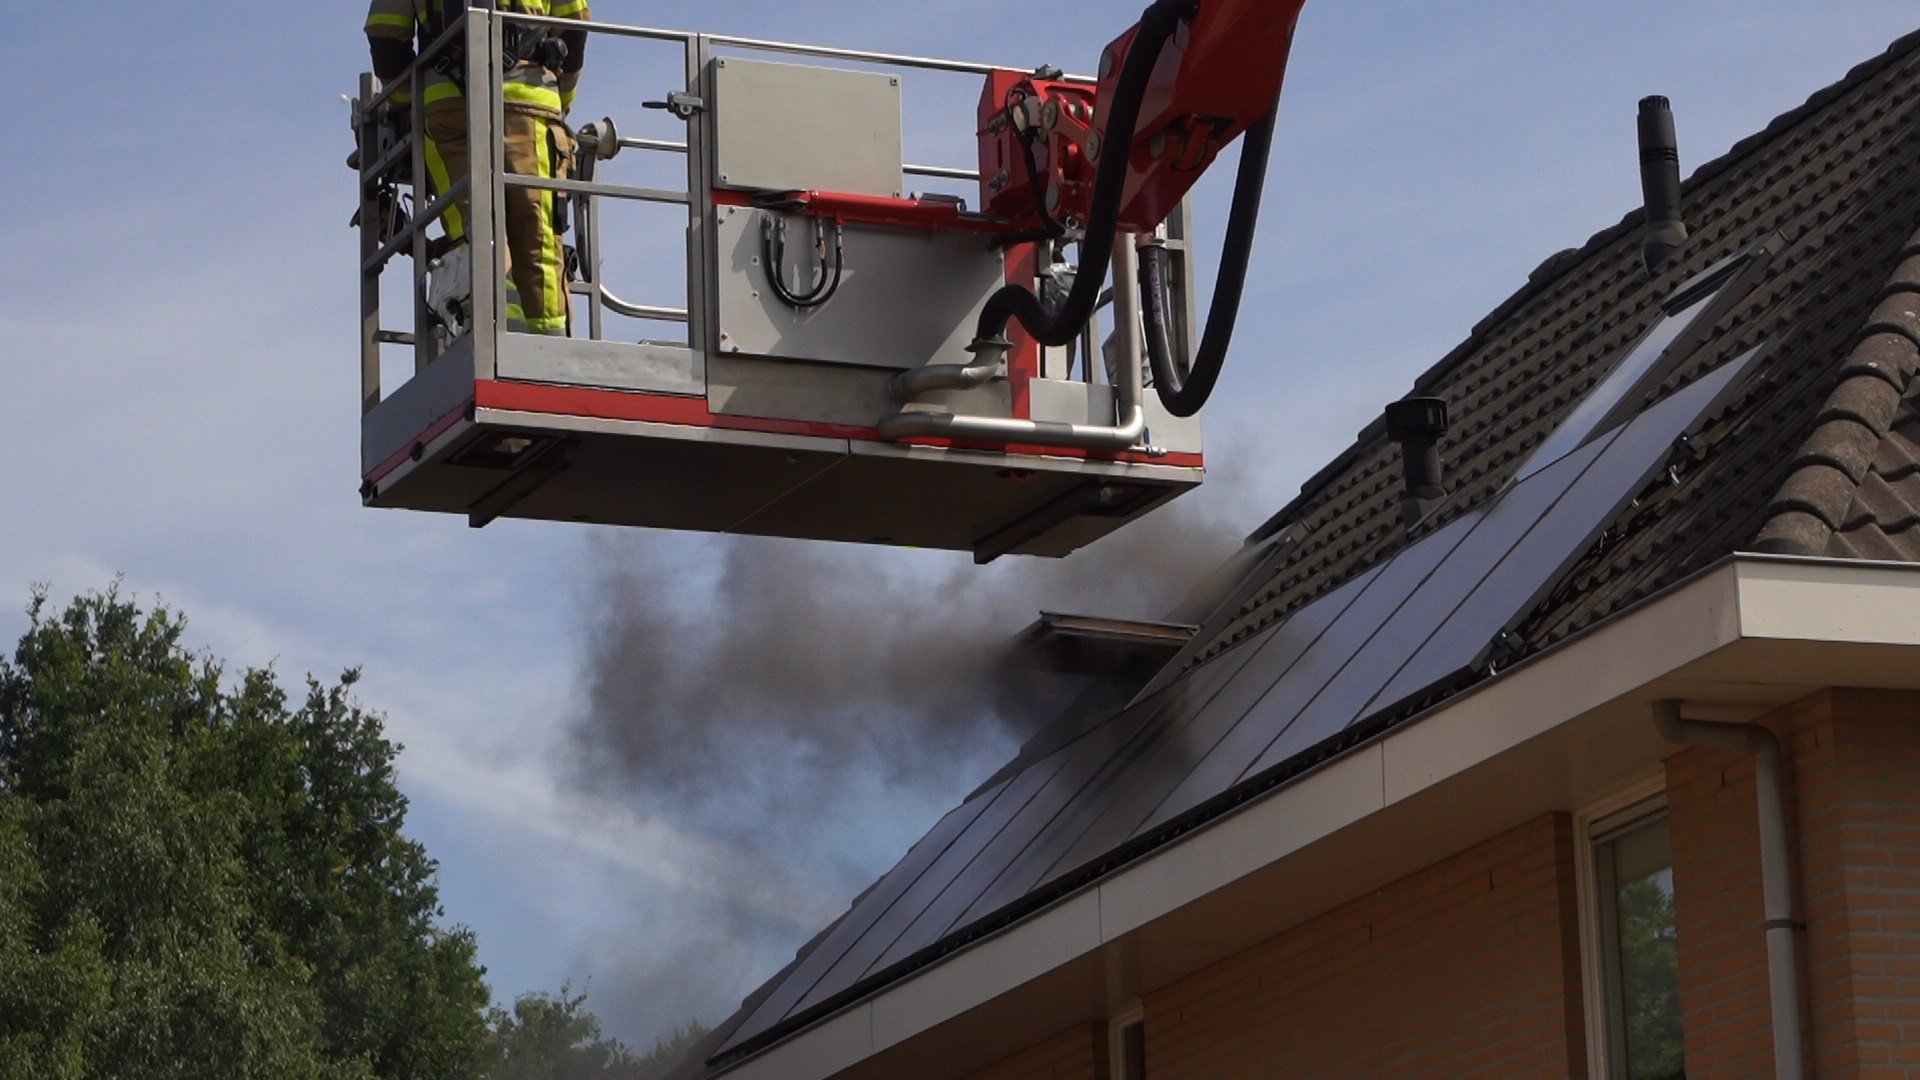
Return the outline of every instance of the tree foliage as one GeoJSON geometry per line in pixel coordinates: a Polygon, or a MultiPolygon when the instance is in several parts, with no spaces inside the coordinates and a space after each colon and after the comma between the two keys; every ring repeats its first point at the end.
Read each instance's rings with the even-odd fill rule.
{"type": "Polygon", "coordinates": [[[1626,1074],[1636,1080],[1676,1080],[1685,1076],[1684,1041],[1680,998],[1676,919],[1670,868],[1623,885],[1618,891],[1618,926],[1625,1034],[1628,1056],[1626,1074]]]}
{"type": "Polygon", "coordinates": [[[604,1037],[598,1020],[586,1007],[586,996],[565,987],[556,995],[536,993],[519,996],[511,1011],[497,1011],[493,1022],[499,1057],[491,1080],[661,1080],[708,1030],[694,1022],[685,1025],[659,1041],[646,1055],[638,1055],[616,1039],[604,1037]]]}
{"type": "Polygon", "coordinates": [[[309,679],[300,698],[290,697],[270,670],[227,671],[182,647],[183,620],[166,610],[144,612],[112,591],[80,598],[56,615],[38,596],[12,661],[0,660],[0,1080],[96,1078],[469,1078],[483,1074],[491,1058],[486,989],[470,932],[440,928],[434,862],[400,831],[407,805],[393,778],[396,747],[383,737],[381,720],[351,700],[352,672],[330,686],[309,679]]]}

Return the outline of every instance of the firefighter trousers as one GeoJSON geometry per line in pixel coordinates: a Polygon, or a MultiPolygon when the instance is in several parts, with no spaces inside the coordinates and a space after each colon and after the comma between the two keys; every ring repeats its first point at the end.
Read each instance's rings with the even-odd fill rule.
{"type": "MultiPolygon", "coordinates": [[[[519,312],[508,311],[532,333],[564,336],[568,332],[570,312],[564,251],[555,224],[556,192],[509,186],[504,194],[508,280],[518,295],[519,312]]],[[[552,179],[570,178],[575,143],[565,124],[558,116],[508,106],[504,113],[503,148],[506,172],[552,179]]],[[[471,159],[464,97],[454,96],[427,103],[425,119],[429,178],[436,191],[446,191],[455,179],[468,174],[471,159]]],[[[465,240],[470,203],[464,197],[442,219],[450,239],[465,240]]]]}

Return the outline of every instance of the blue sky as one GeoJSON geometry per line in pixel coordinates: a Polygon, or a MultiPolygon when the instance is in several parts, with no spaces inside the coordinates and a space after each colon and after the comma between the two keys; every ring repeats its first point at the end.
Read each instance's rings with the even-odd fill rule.
{"type": "MultiPolygon", "coordinates": [[[[476,534],[460,520],[361,510],[358,503],[354,248],[344,94],[365,65],[358,4],[104,3],[27,5],[0,40],[6,70],[47,73],[33,109],[10,110],[0,240],[0,431],[14,458],[0,478],[0,639],[16,638],[32,583],[65,595],[111,582],[186,610],[196,644],[241,663],[275,664],[286,677],[364,666],[363,700],[390,715],[416,835],[440,861],[448,915],[475,928],[499,996],[572,982],[594,988],[610,1029],[637,1042],[693,1014],[714,1021],[836,912],[988,767],[996,742],[937,775],[870,772],[812,811],[805,844],[783,853],[740,840],[756,823],[680,815],[581,776],[568,725],[579,713],[596,591],[624,560],[674,564],[686,582],[647,597],[662,612],[701,612],[718,547],[710,539],[505,522],[476,534]]],[[[1898,0],[1619,0],[1591,3],[1326,1],[1308,6],[1289,76],[1257,258],[1237,348],[1209,422],[1216,478],[1198,498],[1207,514],[1250,529],[1552,254],[1619,220],[1638,200],[1632,117],[1638,97],[1660,92],[1674,99],[1688,171],[1916,27],[1912,4],[1898,0]]],[[[600,19],[1082,71],[1137,13],[1137,2],[641,3],[598,0],[600,19]]],[[[593,53],[579,111],[642,124],[651,68],[593,53]]],[[[974,570],[948,555],[832,552],[833,564],[868,559],[876,574],[990,584],[1041,571],[974,570]]],[[[914,156],[960,165],[971,151],[963,125],[937,119],[909,133],[914,156]]],[[[946,84],[909,97],[963,119],[972,88],[946,84]]],[[[1218,235],[1226,175],[1203,186],[1205,235],[1218,235]]]]}

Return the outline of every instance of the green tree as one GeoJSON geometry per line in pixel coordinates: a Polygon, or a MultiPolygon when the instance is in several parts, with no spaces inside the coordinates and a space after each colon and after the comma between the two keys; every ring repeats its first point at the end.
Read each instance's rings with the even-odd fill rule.
{"type": "Polygon", "coordinates": [[[485,1011],[489,999],[469,931],[441,929],[433,862],[400,832],[406,805],[394,782],[395,746],[383,737],[380,720],[351,701],[352,672],[330,687],[311,680],[295,702],[270,671],[247,670],[230,679],[220,664],[182,647],[183,620],[164,609],[146,613],[110,589],[50,614],[41,595],[29,607],[30,624],[11,661],[0,660],[0,1078],[321,1078],[329,1080],[472,1078],[484,1072],[491,1047],[485,1011]]]}
{"type": "Polygon", "coordinates": [[[1635,1080],[1678,1080],[1685,1076],[1683,1031],[1681,1021],[1676,925],[1670,868],[1623,885],[1618,892],[1620,959],[1624,1004],[1624,1022],[1628,1055],[1627,1074],[1635,1080]]]}
{"type": "Polygon", "coordinates": [[[687,1024],[661,1039],[647,1055],[637,1055],[616,1039],[604,1037],[597,1017],[586,1008],[586,997],[564,986],[559,994],[531,993],[518,997],[511,1011],[496,1011],[493,1024],[499,1055],[491,1080],[661,1080],[708,1030],[695,1022],[687,1024]]]}

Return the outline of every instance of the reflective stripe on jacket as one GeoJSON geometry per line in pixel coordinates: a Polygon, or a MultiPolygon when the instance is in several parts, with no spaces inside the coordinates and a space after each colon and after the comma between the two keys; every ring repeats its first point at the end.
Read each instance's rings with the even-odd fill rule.
{"type": "MultiPolygon", "coordinates": [[[[450,6],[454,13],[465,8],[461,0],[371,0],[365,31],[371,42],[406,42],[415,55],[438,38],[451,18],[450,6]]],[[[505,74],[502,97],[507,104],[535,111],[563,114],[571,103],[578,80],[578,69],[561,74],[528,62],[505,74]]],[[[591,18],[588,0],[499,0],[502,11],[584,21],[591,18]]],[[[429,104],[462,96],[458,84],[436,70],[424,73],[425,101],[429,104]]]]}

